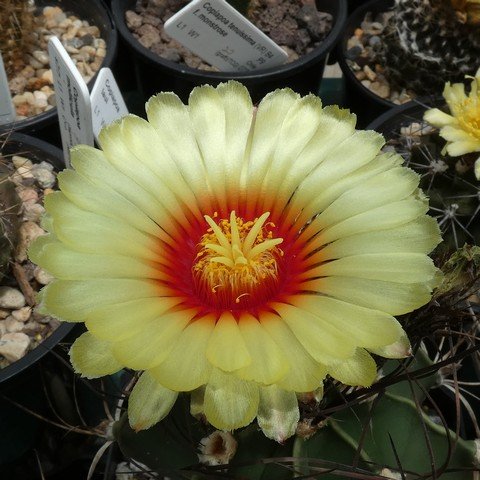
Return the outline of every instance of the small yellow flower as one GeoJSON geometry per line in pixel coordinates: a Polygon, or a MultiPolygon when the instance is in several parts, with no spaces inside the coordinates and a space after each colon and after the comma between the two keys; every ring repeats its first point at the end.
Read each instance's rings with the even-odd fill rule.
{"type": "Polygon", "coordinates": [[[456,11],[457,16],[459,20],[470,25],[476,26],[480,25],[480,0],[451,0],[451,4],[456,11]]]}
{"type": "MultiPolygon", "coordinates": [[[[446,113],[437,108],[431,109],[425,112],[424,117],[425,121],[436,127],[440,128],[440,136],[448,141],[445,147],[446,153],[453,157],[475,152],[480,152],[480,68],[472,80],[469,96],[465,92],[465,87],[463,83],[458,83],[451,85],[449,81],[446,83],[443,94],[449,108],[451,114],[446,113]]],[[[480,156],[475,163],[475,176],[480,180],[480,156]]]]}
{"type": "Polygon", "coordinates": [[[418,187],[419,176],[403,166],[399,155],[379,153],[384,141],[380,134],[355,130],[355,116],[336,107],[324,107],[313,94],[302,98],[290,90],[278,90],[266,96],[255,111],[246,87],[235,82],[193,89],[187,107],[172,93],[161,93],[147,103],[148,122],[132,115],[101,131],[101,151],[84,145],[72,149],[72,169],[59,174],[60,191],[47,196],[45,227],[51,232],[37,241],[30,251],[31,258],[57,278],[42,291],[42,308],[65,321],[84,322],[89,330],[72,345],[71,358],[75,370],[90,378],[112,373],[124,367],[144,372],[129,397],[129,420],[134,429],[146,429],[166,416],[180,392],[192,392],[192,413],[202,413],[214,427],[226,431],[247,425],[256,418],[266,435],[280,442],[294,434],[299,417],[296,392],[318,391],[327,373],[345,384],[369,386],[376,377],[376,365],[369,352],[389,357],[403,357],[409,353],[409,342],[394,315],[406,313],[428,302],[437,271],[427,254],[440,240],[437,222],[426,215],[428,204],[418,187]]]}

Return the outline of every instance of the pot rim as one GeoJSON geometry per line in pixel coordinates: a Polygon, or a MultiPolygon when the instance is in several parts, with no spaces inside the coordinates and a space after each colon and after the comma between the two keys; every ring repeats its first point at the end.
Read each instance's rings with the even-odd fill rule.
{"type": "MultiPolygon", "coordinates": [[[[101,27],[96,25],[105,36],[106,47],[106,55],[99,69],[87,84],[91,91],[98,75],[99,70],[104,67],[111,67],[114,61],[116,55],[118,40],[118,36],[117,29],[110,11],[102,0],[98,1],[81,2],[83,6],[88,4],[88,8],[97,10],[104,20],[104,25],[105,31],[103,32],[101,27]]],[[[0,124],[0,132],[19,131],[33,132],[37,129],[52,125],[58,120],[57,112],[57,108],[54,107],[49,110],[33,116],[25,118],[25,119],[4,124],[0,124]]],[[[76,2],[70,0],[66,6],[65,0],[36,0],[41,4],[36,6],[42,8],[46,4],[50,5],[53,3],[61,6],[68,11],[71,5],[76,5],[76,2]]],[[[76,13],[75,7],[72,12],[76,13]]]]}
{"type": "Polygon", "coordinates": [[[387,12],[394,6],[394,0],[370,0],[358,7],[351,13],[345,23],[345,27],[342,34],[342,37],[337,46],[338,54],[338,61],[343,73],[354,86],[370,99],[385,108],[394,108],[398,105],[375,94],[358,80],[349,66],[346,59],[347,43],[354,31],[360,24],[367,12],[372,11],[372,7],[377,7],[373,9],[374,13],[387,12]]]}
{"type": "MultiPolygon", "coordinates": [[[[0,384],[19,374],[34,364],[55,347],[73,328],[76,324],[70,323],[62,322],[52,334],[32,350],[28,352],[25,356],[0,370],[0,384]]],[[[54,165],[57,170],[64,168],[63,154],[60,149],[44,141],[24,134],[13,132],[8,137],[4,147],[7,151],[10,144],[18,146],[23,149],[31,149],[36,156],[41,152],[46,154],[43,160],[48,161],[54,165]]]]}
{"type": "MultiPolygon", "coordinates": [[[[335,7],[330,7],[330,11],[335,9],[337,14],[333,13],[334,19],[332,29],[322,43],[309,53],[290,63],[254,72],[213,72],[196,69],[164,59],[143,46],[132,34],[126,25],[124,12],[133,5],[134,0],[112,0],[112,12],[120,35],[128,44],[144,61],[166,70],[172,71],[177,76],[183,76],[187,75],[202,82],[209,78],[215,81],[232,79],[245,80],[265,80],[273,78],[280,78],[289,76],[317,63],[330,52],[340,39],[347,17],[347,0],[334,0],[335,7]]],[[[333,5],[327,0],[316,0],[317,5],[333,5]]]]}

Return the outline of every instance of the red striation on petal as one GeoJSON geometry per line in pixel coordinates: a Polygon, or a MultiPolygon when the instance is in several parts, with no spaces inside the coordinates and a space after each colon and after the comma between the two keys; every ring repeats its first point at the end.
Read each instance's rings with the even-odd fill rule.
{"type": "MultiPolygon", "coordinates": [[[[161,284],[170,286],[172,296],[177,296],[183,299],[184,308],[195,308],[198,312],[197,318],[211,313],[220,318],[221,312],[230,311],[237,320],[246,311],[259,319],[263,311],[271,311],[270,302],[288,302],[289,298],[300,290],[299,274],[304,272],[305,265],[303,261],[305,250],[300,242],[295,242],[298,233],[291,230],[289,225],[278,225],[273,222],[268,223],[268,228],[272,233],[274,238],[282,238],[287,239],[273,255],[277,265],[277,279],[268,278],[256,285],[254,289],[234,299],[229,295],[217,288],[215,292],[197,280],[192,270],[197,261],[197,256],[202,239],[209,229],[208,224],[202,219],[195,219],[184,229],[184,233],[175,238],[174,246],[167,246],[163,244],[159,249],[160,263],[156,265],[171,278],[161,284]]],[[[210,216],[216,218],[227,218],[226,214],[215,212],[206,212],[210,216]]],[[[258,218],[265,212],[257,212],[247,218],[253,219],[258,218]]],[[[245,209],[240,209],[239,214],[245,213],[245,209]]]]}

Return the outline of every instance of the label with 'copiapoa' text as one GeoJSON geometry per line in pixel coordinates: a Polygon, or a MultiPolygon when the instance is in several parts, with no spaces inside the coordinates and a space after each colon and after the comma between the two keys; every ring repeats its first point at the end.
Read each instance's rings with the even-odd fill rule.
{"type": "Polygon", "coordinates": [[[250,72],[269,68],[283,64],[287,58],[287,53],[224,0],[194,0],[167,21],[164,26],[165,32],[208,63],[222,71],[250,72]]]}

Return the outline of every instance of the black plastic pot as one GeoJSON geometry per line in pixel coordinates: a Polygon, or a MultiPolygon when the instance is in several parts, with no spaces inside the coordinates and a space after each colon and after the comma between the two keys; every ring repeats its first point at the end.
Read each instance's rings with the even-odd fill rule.
{"type": "Polygon", "coordinates": [[[383,113],[366,126],[366,129],[373,130],[383,134],[387,139],[392,138],[392,135],[398,135],[401,126],[413,121],[421,121],[424,113],[427,109],[435,107],[441,108],[445,105],[444,97],[432,96],[430,97],[423,97],[413,100],[402,105],[396,105],[383,113]]]}
{"type": "Polygon", "coordinates": [[[348,2],[348,14],[352,13],[353,11],[368,1],[369,0],[347,0],[348,2]]]}
{"type": "Polygon", "coordinates": [[[254,101],[258,101],[267,93],[277,88],[288,87],[302,94],[306,94],[310,92],[318,93],[319,86],[328,54],[333,48],[342,33],[346,18],[347,6],[347,0],[316,0],[319,10],[331,13],[334,18],[332,30],[324,41],[316,49],[291,63],[257,72],[212,72],[195,69],[163,59],[146,48],[136,40],[126,25],[125,18],[125,11],[134,8],[135,0],[112,0],[112,12],[120,35],[132,51],[138,82],[142,95],[145,100],[159,91],[173,91],[185,101],[193,87],[204,84],[216,85],[230,79],[235,79],[246,85],[254,101]]]}
{"type": "Polygon", "coordinates": [[[346,59],[347,45],[348,39],[353,36],[355,29],[359,28],[367,12],[371,12],[376,14],[390,10],[394,4],[394,0],[370,0],[360,6],[348,17],[342,37],[337,46],[337,58],[344,75],[346,84],[346,99],[347,105],[358,117],[358,125],[362,128],[377,117],[389,109],[397,106],[392,102],[380,97],[367,88],[355,77],[354,73],[347,63],[346,59]]]}
{"type": "MultiPolygon", "coordinates": [[[[101,36],[106,41],[106,54],[101,67],[111,67],[116,54],[118,37],[116,28],[111,13],[102,0],[88,1],[62,0],[36,0],[35,3],[38,8],[42,8],[46,6],[59,6],[68,13],[72,13],[82,19],[99,28],[101,36]]],[[[5,132],[16,131],[39,137],[57,145],[61,145],[60,134],[58,124],[57,109],[53,108],[45,112],[16,122],[0,125],[0,132],[5,132]]],[[[88,83],[89,88],[92,88],[96,79],[96,74],[88,83]]]]}
{"type": "MultiPolygon", "coordinates": [[[[13,402],[17,403],[35,412],[41,411],[45,402],[42,392],[41,378],[38,369],[39,361],[67,336],[75,325],[71,323],[62,323],[49,337],[23,358],[0,370],[0,430],[2,434],[0,438],[0,466],[21,456],[32,444],[40,421],[17,406],[13,402]]],[[[28,158],[35,162],[46,161],[51,163],[59,170],[64,168],[62,151],[56,147],[38,139],[22,134],[12,133],[1,147],[3,155],[16,154],[24,155],[28,153],[28,158]]]]}

